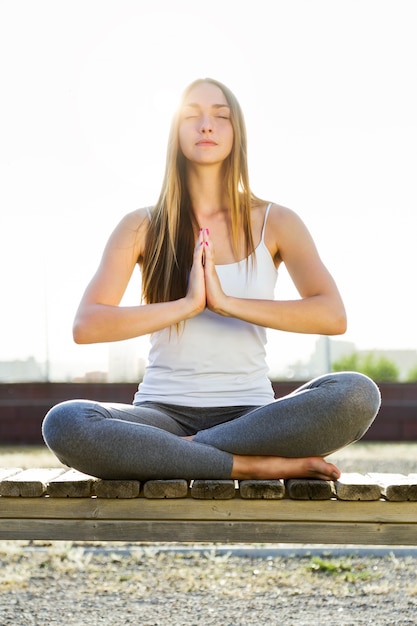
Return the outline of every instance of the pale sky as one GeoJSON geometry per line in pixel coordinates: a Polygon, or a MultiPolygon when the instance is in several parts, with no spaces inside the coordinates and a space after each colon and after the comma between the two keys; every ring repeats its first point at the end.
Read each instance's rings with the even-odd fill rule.
{"type": "MultiPolygon", "coordinates": [[[[354,342],[359,349],[388,348],[417,349],[416,247],[417,171],[417,25],[414,0],[210,0],[112,0],[0,0],[0,253],[2,292],[0,335],[0,360],[33,356],[42,361],[49,352],[52,379],[75,362],[107,368],[107,346],[74,346],[71,334],[72,319],[82,293],[96,267],[108,234],[125,213],[156,201],[161,186],[169,121],[181,90],[196,77],[212,76],[226,83],[240,100],[247,121],[251,186],[257,195],[293,208],[309,226],[322,257],[338,283],[348,311],[349,329],[341,339],[354,342]]],[[[270,362],[285,363],[308,357],[317,338],[276,333],[271,337],[270,362]]],[[[284,274],[278,281],[277,298],[293,296],[284,274]]],[[[137,280],[130,292],[130,302],[139,294],[137,280]]]]}

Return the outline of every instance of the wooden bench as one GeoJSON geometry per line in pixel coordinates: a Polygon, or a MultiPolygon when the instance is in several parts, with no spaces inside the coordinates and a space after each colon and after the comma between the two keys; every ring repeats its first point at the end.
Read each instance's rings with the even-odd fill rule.
{"type": "Polygon", "coordinates": [[[134,480],[100,480],[73,470],[55,468],[22,470],[0,468],[0,539],[150,542],[199,542],[410,545],[417,544],[417,474],[408,475],[372,474],[343,474],[335,484],[317,480],[260,481],[204,480],[187,481],[183,480],[148,481],[142,484],[134,480]]]}

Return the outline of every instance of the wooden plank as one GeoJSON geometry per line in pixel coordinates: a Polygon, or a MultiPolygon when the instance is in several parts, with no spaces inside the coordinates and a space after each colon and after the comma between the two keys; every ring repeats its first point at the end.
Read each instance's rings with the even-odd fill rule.
{"type": "Polygon", "coordinates": [[[96,478],[73,469],[71,469],[49,481],[47,485],[47,494],[52,497],[78,498],[83,497],[88,497],[92,495],[93,483],[97,480],[96,478]]]}
{"type": "Polygon", "coordinates": [[[368,476],[355,473],[344,473],[335,483],[335,489],[337,497],[342,500],[346,500],[350,501],[354,500],[371,501],[380,499],[382,494],[380,485],[368,476]]]}
{"type": "Polygon", "coordinates": [[[262,522],[266,520],[299,523],[306,521],[325,524],[333,522],[348,523],[400,523],[417,524],[417,502],[390,502],[383,500],[365,502],[333,500],[319,501],[297,501],[286,498],[279,500],[246,500],[239,497],[227,500],[196,500],[191,498],[166,500],[141,498],[126,499],[74,498],[0,498],[0,519],[16,518],[25,519],[99,520],[132,521],[138,520],[195,521],[234,521],[262,522]]]}
{"type": "Polygon", "coordinates": [[[99,498],[119,499],[119,498],[123,499],[138,498],[140,491],[140,482],[136,480],[109,480],[97,479],[92,486],[92,493],[99,498]]]}
{"type": "Polygon", "coordinates": [[[192,542],[279,543],[396,545],[416,545],[417,524],[345,523],[336,522],[325,524],[305,521],[297,524],[290,522],[273,522],[267,521],[258,523],[219,521],[215,523],[198,521],[191,521],[186,524],[174,521],[158,520],[141,521],[121,520],[116,521],[97,520],[29,520],[12,519],[0,521],[0,539],[106,541],[118,541],[135,542],[140,541],[165,542],[169,541],[192,542]]]}
{"type": "Polygon", "coordinates": [[[370,472],[369,477],[380,485],[382,495],[391,501],[417,501],[417,476],[414,478],[401,474],[371,473],[370,472]]]}
{"type": "Polygon", "coordinates": [[[188,482],[183,479],[174,479],[170,480],[151,480],[144,483],[143,490],[144,497],[149,498],[161,499],[172,498],[185,498],[188,494],[188,482]]]}
{"type": "MultiPolygon", "coordinates": [[[[270,481],[248,481],[250,498],[244,498],[236,489],[236,481],[194,481],[194,497],[162,499],[161,483],[166,481],[150,481],[150,493],[159,494],[150,498],[138,497],[141,484],[137,481],[103,481],[69,471],[66,476],[60,468],[24,470],[8,468],[0,471],[0,494],[4,489],[9,495],[0,498],[0,538],[7,539],[156,541],[195,541],[274,542],[394,545],[415,545],[417,541],[417,502],[410,497],[402,501],[405,484],[403,478],[387,474],[377,475],[344,474],[338,482],[338,497],[349,495],[347,499],[310,500],[306,501],[266,497],[271,487],[270,481]],[[52,484],[63,495],[64,485],[73,485],[77,496],[48,497],[52,484]],[[80,487],[90,480],[94,482],[93,494],[102,491],[101,497],[80,497],[80,487]],[[379,499],[382,492],[388,500],[379,499]],[[262,499],[253,498],[263,493],[262,499]],[[378,492],[372,491],[377,483],[378,492]]],[[[306,481],[314,484],[305,491],[309,497],[317,497],[318,483],[326,481],[306,481]]],[[[417,484],[417,474],[411,474],[405,479],[409,487],[417,484]]]]}
{"type": "Polygon", "coordinates": [[[282,499],[285,494],[285,488],[283,480],[243,480],[239,482],[239,488],[240,496],[245,499],[282,499]]]}
{"type": "Polygon", "coordinates": [[[0,482],[4,479],[13,475],[19,473],[23,471],[21,468],[0,468],[0,482]]]}
{"type": "Polygon", "coordinates": [[[236,493],[235,480],[194,480],[191,487],[191,497],[197,499],[202,499],[206,500],[213,499],[230,499],[235,497],[236,493]]]}
{"type": "Polygon", "coordinates": [[[333,484],[331,482],[317,479],[289,479],[285,481],[287,493],[290,498],[298,500],[328,500],[334,496],[333,484]]]}
{"type": "Polygon", "coordinates": [[[35,468],[26,470],[3,479],[0,484],[0,495],[8,497],[39,497],[46,493],[47,485],[51,480],[64,472],[64,468],[35,468]]]}

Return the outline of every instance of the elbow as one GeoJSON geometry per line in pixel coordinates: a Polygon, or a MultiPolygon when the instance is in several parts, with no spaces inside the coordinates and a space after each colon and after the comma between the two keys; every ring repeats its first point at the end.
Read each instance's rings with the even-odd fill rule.
{"type": "Polygon", "coordinates": [[[328,335],[343,335],[347,330],[347,318],[346,313],[343,311],[338,313],[333,316],[331,321],[329,324],[329,330],[328,335]]]}
{"type": "Polygon", "coordinates": [[[72,331],[73,337],[73,339],[76,344],[82,344],[87,343],[85,339],[83,330],[80,327],[80,325],[74,323],[72,331]]]}
{"type": "Polygon", "coordinates": [[[88,330],[88,326],[78,315],[74,321],[72,329],[73,339],[76,344],[85,344],[92,343],[88,330]]]}
{"type": "Polygon", "coordinates": [[[346,333],[347,329],[347,323],[346,318],[345,320],[341,320],[336,324],[332,333],[332,335],[342,335],[346,333]]]}

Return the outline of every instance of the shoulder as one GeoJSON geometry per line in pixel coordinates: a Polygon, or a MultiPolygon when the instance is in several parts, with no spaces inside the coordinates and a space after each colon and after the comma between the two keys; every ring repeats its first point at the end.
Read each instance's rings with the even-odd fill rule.
{"type": "Polygon", "coordinates": [[[252,219],[258,220],[265,223],[266,227],[269,229],[274,228],[280,225],[290,224],[297,221],[301,223],[301,219],[295,211],[285,206],[270,201],[260,200],[252,203],[252,219]]]}
{"type": "Polygon", "coordinates": [[[139,229],[146,229],[149,223],[150,208],[140,208],[126,214],[120,221],[118,225],[121,229],[124,229],[136,231],[139,229]]]}
{"type": "Polygon", "coordinates": [[[266,233],[277,236],[281,236],[294,230],[307,232],[307,228],[302,218],[293,210],[285,206],[274,203],[269,203],[270,207],[268,216],[266,222],[266,233]]]}
{"type": "Polygon", "coordinates": [[[282,256],[283,251],[288,248],[297,248],[310,237],[308,230],[300,216],[293,210],[285,206],[274,203],[270,203],[270,207],[265,226],[265,242],[274,259],[282,256]]]}
{"type": "Polygon", "coordinates": [[[149,223],[149,209],[145,208],[140,208],[128,213],[124,215],[114,229],[109,239],[108,246],[112,248],[123,249],[133,249],[138,258],[142,255],[149,223]]]}
{"type": "Polygon", "coordinates": [[[296,212],[289,208],[285,206],[272,202],[267,204],[271,206],[270,207],[268,217],[267,224],[272,227],[279,225],[285,226],[286,224],[290,224],[296,222],[301,222],[301,219],[296,212]]]}
{"type": "Polygon", "coordinates": [[[303,222],[296,212],[282,205],[270,202],[267,205],[266,211],[268,211],[265,223],[265,232],[266,236],[277,236],[298,224],[302,224],[303,222]]]}

